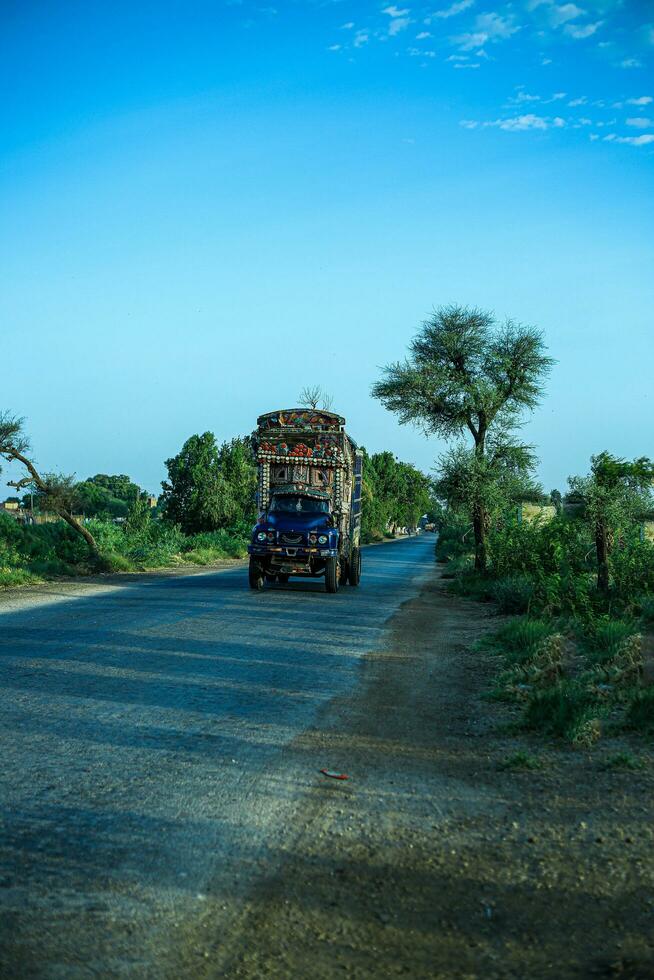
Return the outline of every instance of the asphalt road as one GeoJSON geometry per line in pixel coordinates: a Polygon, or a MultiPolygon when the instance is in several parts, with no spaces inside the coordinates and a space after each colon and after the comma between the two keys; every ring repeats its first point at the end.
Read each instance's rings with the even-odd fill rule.
{"type": "MultiPolygon", "coordinates": [[[[230,915],[275,860],[275,843],[299,794],[321,777],[317,772],[329,759],[288,760],[285,748],[318,720],[327,702],[358,684],[362,655],[383,645],[385,624],[403,602],[414,595],[434,564],[432,534],[365,549],[362,585],[327,596],[322,581],[296,581],[255,593],[248,590],[246,568],[186,576],[135,578],[114,587],[89,587],[81,598],[65,585],[41,598],[30,595],[0,605],[0,797],[3,806],[0,846],[0,976],[5,977],[174,977],[172,950],[210,906],[215,928],[229,929],[230,915]]],[[[211,955],[200,943],[197,956],[211,955]]]]}

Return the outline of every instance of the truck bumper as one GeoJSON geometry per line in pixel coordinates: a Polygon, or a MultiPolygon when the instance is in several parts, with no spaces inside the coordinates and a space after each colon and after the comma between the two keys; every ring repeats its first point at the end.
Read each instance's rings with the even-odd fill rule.
{"type": "Polygon", "coordinates": [[[306,560],[313,558],[339,557],[338,549],[325,549],[317,547],[296,547],[255,545],[251,544],[247,549],[249,554],[254,557],[263,558],[286,558],[306,560]]]}

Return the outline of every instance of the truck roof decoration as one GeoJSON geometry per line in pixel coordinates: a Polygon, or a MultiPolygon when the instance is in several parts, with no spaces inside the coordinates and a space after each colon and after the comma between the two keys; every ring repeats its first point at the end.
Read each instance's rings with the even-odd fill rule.
{"type": "Polygon", "coordinates": [[[339,430],[345,425],[345,418],[335,413],[316,409],[296,408],[292,409],[284,409],[262,415],[257,420],[258,430],[275,429],[302,429],[309,428],[314,430],[318,429],[339,430]]]}

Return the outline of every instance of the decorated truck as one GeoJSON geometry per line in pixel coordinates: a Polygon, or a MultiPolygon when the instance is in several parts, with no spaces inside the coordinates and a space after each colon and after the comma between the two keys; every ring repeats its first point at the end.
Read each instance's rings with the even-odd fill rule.
{"type": "Polygon", "coordinates": [[[324,577],[326,592],[337,593],[340,584],[359,585],[361,573],[361,554],[360,550],[362,453],[345,431],[345,418],[331,412],[309,409],[288,409],[259,416],[252,440],[258,466],[257,498],[259,515],[249,547],[249,584],[252,589],[263,589],[265,582],[287,582],[291,576],[324,577]]]}

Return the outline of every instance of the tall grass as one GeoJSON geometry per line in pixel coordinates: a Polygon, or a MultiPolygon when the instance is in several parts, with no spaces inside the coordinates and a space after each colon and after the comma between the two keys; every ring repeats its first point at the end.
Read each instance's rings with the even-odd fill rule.
{"type": "Polygon", "coordinates": [[[4,515],[0,515],[0,587],[8,587],[54,577],[105,572],[137,571],[186,564],[207,565],[224,558],[239,558],[245,555],[250,532],[248,527],[244,526],[185,537],[179,528],[160,521],[150,520],[139,530],[97,519],[89,521],[89,527],[98,545],[99,557],[92,555],[85,541],[63,522],[23,527],[4,515]]]}

